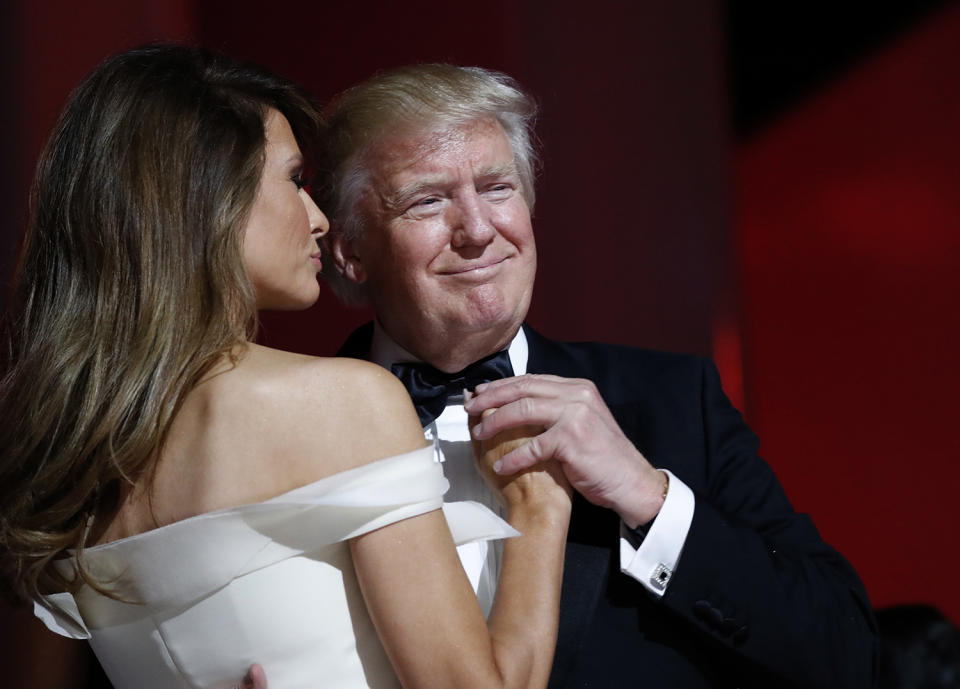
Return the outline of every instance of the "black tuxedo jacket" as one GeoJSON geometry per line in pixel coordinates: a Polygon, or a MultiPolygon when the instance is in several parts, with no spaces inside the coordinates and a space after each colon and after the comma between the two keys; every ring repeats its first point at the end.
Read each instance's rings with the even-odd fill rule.
{"type": "MultiPolygon", "coordinates": [[[[780,687],[865,688],[873,686],[876,636],[869,600],[855,571],[841,555],[823,542],[808,516],[794,512],[770,467],[757,454],[757,439],[724,395],[714,365],[702,358],[595,343],[557,343],[524,326],[529,345],[528,372],[592,379],[626,435],[654,466],[670,470],[692,489],[696,500],[693,520],[679,561],[664,595],[659,600],[619,569],[619,518],[614,512],[594,506],[576,495],[565,559],[558,642],[550,688],[642,687],[646,689],[680,689],[706,687],[780,687]]],[[[352,334],[339,354],[366,359],[373,330],[368,324],[352,334]]]]}

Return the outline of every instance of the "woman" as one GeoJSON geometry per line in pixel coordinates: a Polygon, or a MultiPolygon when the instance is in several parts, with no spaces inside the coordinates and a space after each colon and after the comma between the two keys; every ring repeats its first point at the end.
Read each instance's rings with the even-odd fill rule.
{"type": "MultiPolygon", "coordinates": [[[[513,526],[525,534],[506,542],[497,602],[486,623],[459,562],[440,503],[445,484],[403,388],[388,372],[363,362],[300,356],[251,343],[257,308],[304,309],[317,299],[321,256],[317,241],[329,226],[304,189],[305,172],[321,129],[314,105],[296,87],[261,69],[182,46],[151,46],[109,58],[76,90],[41,159],[32,197],[32,213],[9,320],[10,342],[0,400],[0,534],[4,577],[58,632],[89,640],[117,689],[232,686],[252,661],[263,663],[272,688],[323,686],[545,686],[552,661],[563,547],[570,508],[569,491],[555,467],[497,483],[513,526]]],[[[466,504],[448,508],[460,540],[505,535],[495,518],[466,504]]]]}

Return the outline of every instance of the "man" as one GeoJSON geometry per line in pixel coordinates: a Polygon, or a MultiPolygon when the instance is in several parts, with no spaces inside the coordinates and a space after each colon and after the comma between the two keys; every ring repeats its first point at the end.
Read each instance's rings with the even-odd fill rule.
{"type": "MultiPolygon", "coordinates": [[[[537,427],[534,438],[503,458],[499,471],[507,474],[548,458],[558,459],[577,493],[566,556],[558,644],[551,687],[868,687],[873,684],[874,634],[869,602],[856,573],[842,557],[823,542],[808,518],[793,511],[770,468],[756,454],[757,440],[724,396],[713,365],[699,358],[597,344],[563,344],[548,340],[525,325],[537,262],[532,226],[534,156],[529,137],[534,106],[507,76],[473,68],[421,64],[380,75],[342,94],[331,114],[329,159],[323,163],[317,203],[333,215],[325,273],[344,300],[369,299],[377,320],[354,333],[341,352],[388,366],[407,383],[457,498],[489,499],[470,472],[467,416],[495,409],[476,426],[474,438],[487,439],[508,428],[537,427]],[[466,403],[458,391],[477,387],[466,403]]],[[[497,552],[463,553],[467,571],[486,604],[495,586],[497,552]]]]}

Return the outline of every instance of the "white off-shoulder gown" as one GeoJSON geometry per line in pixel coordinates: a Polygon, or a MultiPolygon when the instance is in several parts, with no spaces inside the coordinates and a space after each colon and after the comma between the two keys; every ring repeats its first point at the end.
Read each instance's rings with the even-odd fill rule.
{"type": "MultiPolygon", "coordinates": [[[[115,689],[222,689],[237,684],[251,662],[263,664],[271,689],[399,687],[398,681],[371,622],[356,580],[347,540],[385,525],[439,508],[448,485],[429,447],[337,474],[260,503],[203,514],[155,530],[84,550],[84,562],[97,581],[107,584],[119,600],[105,596],[86,585],[75,596],[65,592],[45,597],[51,610],[36,604],[36,612],[52,630],[70,637],[88,639],[115,689]]],[[[459,502],[442,505],[456,543],[508,537],[518,533],[479,503],[459,502]]],[[[63,560],[58,566],[72,569],[72,560],[63,560]]]]}

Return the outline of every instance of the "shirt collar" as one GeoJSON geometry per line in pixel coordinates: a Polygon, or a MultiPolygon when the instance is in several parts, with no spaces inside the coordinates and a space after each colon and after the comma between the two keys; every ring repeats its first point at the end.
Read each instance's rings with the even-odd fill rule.
{"type": "MultiPolygon", "coordinates": [[[[374,320],[374,330],[370,350],[370,361],[379,365],[389,370],[392,364],[398,362],[414,362],[420,360],[395,342],[383,329],[378,320],[374,320]]],[[[522,326],[512,340],[508,348],[508,355],[515,375],[522,375],[526,373],[529,354],[528,343],[522,326]]]]}

